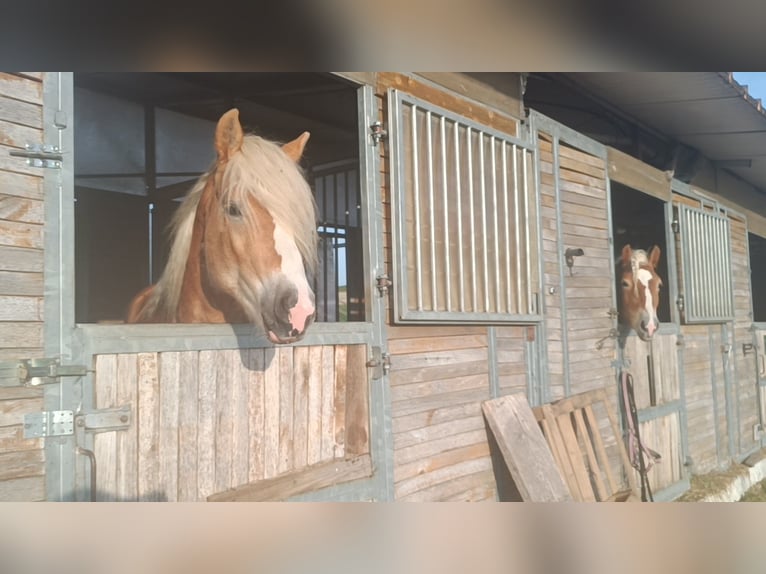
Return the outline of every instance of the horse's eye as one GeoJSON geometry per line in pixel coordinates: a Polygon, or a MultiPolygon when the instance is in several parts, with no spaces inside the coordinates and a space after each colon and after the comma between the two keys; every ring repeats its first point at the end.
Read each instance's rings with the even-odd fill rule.
{"type": "Polygon", "coordinates": [[[625,289],[626,288],[630,287],[630,285],[628,281],[624,280],[622,281],[622,285],[625,289]]]}
{"type": "Polygon", "coordinates": [[[236,217],[241,217],[242,214],[237,204],[235,203],[229,203],[227,207],[227,212],[229,216],[236,217]]]}

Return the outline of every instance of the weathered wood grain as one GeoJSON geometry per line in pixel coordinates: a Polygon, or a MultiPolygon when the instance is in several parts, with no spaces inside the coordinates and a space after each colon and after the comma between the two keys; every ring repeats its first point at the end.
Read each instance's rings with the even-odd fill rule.
{"type": "Polygon", "coordinates": [[[42,225],[44,222],[44,215],[43,202],[38,200],[17,197],[15,196],[2,194],[2,190],[0,190],[0,219],[4,220],[27,223],[42,225]]]}
{"type": "Polygon", "coordinates": [[[159,417],[160,411],[158,353],[139,353],[138,358],[138,375],[137,379],[138,389],[138,467],[137,471],[139,500],[156,500],[159,494],[159,417]]]}
{"type": "Polygon", "coordinates": [[[321,443],[321,460],[327,460],[333,458],[335,448],[334,425],[335,376],[334,369],[334,348],[331,346],[322,346],[321,373],[321,384],[322,388],[321,405],[321,418],[322,422],[321,443]]]}
{"type": "Polygon", "coordinates": [[[23,425],[25,415],[31,413],[39,412],[43,410],[43,401],[42,397],[27,398],[9,399],[0,401],[0,427],[19,425],[23,425]]]}
{"type": "Polygon", "coordinates": [[[216,491],[216,453],[214,448],[216,432],[216,388],[217,378],[216,365],[217,351],[199,351],[198,391],[197,464],[197,498],[204,498],[216,491]]]}
{"type": "Polygon", "coordinates": [[[0,73],[0,93],[8,97],[37,104],[42,104],[42,84],[38,81],[14,74],[10,73],[0,73]]]}
{"type": "Polygon", "coordinates": [[[45,476],[33,476],[29,477],[11,479],[0,481],[0,501],[7,502],[27,502],[44,501],[46,497],[45,490],[45,476]]]}
{"type": "Polygon", "coordinates": [[[346,424],[345,416],[347,375],[347,346],[336,346],[334,357],[334,373],[335,377],[334,388],[334,458],[343,458],[345,446],[346,424]]]}
{"type": "Polygon", "coordinates": [[[6,296],[0,295],[0,321],[23,322],[38,322],[43,320],[43,299],[39,297],[28,297],[6,296]]]}
{"type": "Polygon", "coordinates": [[[346,423],[345,451],[346,457],[351,457],[364,454],[369,452],[369,393],[366,362],[367,356],[367,350],[365,345],[354,345],[348,347],[346,372],[347,382],[346,392],[347,390],[345,419],[346,423]]]}
{"type": "Polygon", "coordinates": [[[180,353],[179,362],[179,378],[178,389],[180,400],[178,416],[178,501],[194,501],[198,499],[198,451],[199,441],[198,437],[199,417],[198,407],[199,401],[199,353],[194,351],[180,353]]]}
{"type": "Polygon", "coordinates": [[[525,396],[519,393],[483,402],[482,408],[509,470],[523,500],[544,502],[565,501],[572,499],[570,495],[525,396]]]}
{"type": "Polygon", "coordinates": [[[214,442],[208,447],[214,449],[215,469],[215,492],[223,491],[232,487],[233,431],[234,427],[233,404],[233,391],[232,368],[235,350],[216,351],[212,358],[215,362],[216,378],[215,429],[214,442]]]}
{"type": "Polygon", "coordinates": [[[292,462],[294,418],[294,391],[292,383],[293,361],[293,348],[283,347],[278,350],[280,382],[279,391],[279,432],[278,473],[282,474],[293,469],[292,462]]]}
{"type": "Polygon", "coordinates": [[[309,388],[309,376],[310,368],[309,359],[310,349],[306,347],[296,347],[293,352],[293,370],[291,383],[294,389],[294,399],[293,403],[294,413],[293,442],[293,458],[292,462],[293,468],[298,469],[306,466],[308,458],[308,431],[309,427],[308,410],[309,388]]]}
{"type": "Polygon", "coordinates": [[[312,465],[322,460],[322,429],[323,425],[322,414],[322,358],[323,348],[319,346],[312,346],[309,352],[309,372],[307,410],[308,422],[307,453],[307,464],[312,465]]]}
{"type": "Polygon", "coordinates": [[[248,484],[264,478],[265,452],[265,443],[266,433],[264,424],[265,416],[265,368],[264,361],[265,357],[263,349],[249,349],[249,368],[247,382],[249,444],[248,449],[249,457],[248,484]]]}
{"type": "Polygon", "coordinates": [[[5,171],[0,171],[0,191],[3,195],[20,197],[38,200],[43,200],[42,184],[43,180],[41,172],[33,175],[27,175],[5,171]]]}
{"type": "MultiPolygon", "coordinates": [[[[138,432],[139,424],[133,424],[126,430],[117,433],[117,449],[116,490],[115,495],[118,500],[134,501],[138,499],[138,478],[137,474],[139,441],[138,432]]],[[[134,354],[118,354],[117,359],[116,394],[117,406],[130,405],[132,409],[138,408],[138,390],[137,386],[138,374],[138,356],[134,354]]]]}
{"type": "Polygon", "coordinates": [[[232,457],[231,486],[249,483],[249,451],[250,443],[249,416],[248,373],[246,364],[243,364],[243,357],[246,361],[250,351],[246,349],[232,351],[232,368],[231,372],[232,384],[232,402],[231,407],[233,419],[232,442],[232,457]]]}
{"type": "Polygon", "coordinates": [[[280,372],[279,349],[267,350],[267,365],[264,375],[264,387],[265,391],[264,402],[265,424],[264,439],[264,478],[272,478],[278,474],[280,441],[280,372]],[[268,358],[269,353],[273,353],[269,363],[268,358]]]}
{"type": "Polygon", "coordinates": [[[179,488],[178,484],[179,472],[179,441],[180,435],[179,415],[181,399],[179,391],[180,381],[180,361],[182,353],[174,352],[165,352],[160,355],[159,400],[159,436],[157,452],[159,467],[158,486],[158,496],[162,496],[166,501],[173,502],[178,500],[179,488]]]}
{"type": "Polygon", "coordinates": [[[0,120],[39,130],[42,130],[42,106],[37,104],[30,103],[3,96],[0,96],[0,120]]]}
{"type": "Polygon", "coordinates": [[[372,475],[372,467],[369,455],[364,455],[348,460],[332,460],[307,467],[297,472],[292,472],[285,475],[266,480],[209,496],[207,500],[213,502],[274,501],[283,500],[296,495],[333,485],[368,477],[372,475]]]}
{"type": "Polygon", "coordinates": [[[42,323],[36,322],[0,322],[0,347],[7,348],[11,348],[42,347],[42,331],[43,327],[42,323]]]}
{"type": "Polygon", "coordinates": [[[39,476],[44,474],[44,454],[42,450],[36,449],[20,451],[0,453],[0,481],[8,480],[32,476],[39,476]]]}
{"type": "Polygon", "coordinates": [[[0,246],[0,272],[6,271],[21,272],[43,272],[43,250],[23,248],[8,246],[0,246]]]}

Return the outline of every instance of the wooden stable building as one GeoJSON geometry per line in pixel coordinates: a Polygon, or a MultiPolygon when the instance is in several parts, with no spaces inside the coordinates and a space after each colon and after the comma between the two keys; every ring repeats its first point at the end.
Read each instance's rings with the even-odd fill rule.
{"type": "Polygon", "coordinates": [[[0,500],[486,500],[514,498],[481,409],[484,400],[523,392],[533,406],[601,388],[619,413],[619,372],[628,367],[634,376],[642,439],[663,457],[648,474],[657,500],[671,500],[688,489],[690,477],[737,463],[763,446],[766,316],[766,162],[755,152],[766,118],[759,104],[726,74],[306,73],[0,73],[0,500]],[[312,135],[303,162],[319,208],[320,270],[316,279],[317,321],[300,343],[276,347],[246,325],[123,325],[129,298],[160,275],[168,253],[164,230],[180,198],[212,160],[211,134],[216,118],[236,106],[247,129],[286,142],[307,129],[312,135]],[[625,242],[639,248],[662,247],[660,329],[649,344],[631,335],[618,346],[614,260],[625,242]]]}

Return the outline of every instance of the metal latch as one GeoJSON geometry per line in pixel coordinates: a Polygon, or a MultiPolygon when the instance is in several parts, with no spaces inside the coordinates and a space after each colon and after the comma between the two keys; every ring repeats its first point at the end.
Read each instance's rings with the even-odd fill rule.
{"type": "Polygon", "coordinates": [[[380,347],[374,346],[372,348],[372,358],[366,362],[366,366],[373,369],[372,375],[372,379],[376,380],[380,379],[389,372],[391,367],[390,356],[388,353],[383,353],[380,347]]]}
{"type": "Polygon", "coordinates": [[[371,136],[375,145],[377,145],[383,140],[387,139],[388,134],[383,125],[379,120],[369,126],[371,131],[371,136]]]}
{"type": "Polygon", "coordinates": [[[96,433],[122,430],[126,430],[130,427],[132,420],[131,408],[128,404],[123,406],[114,408],[108,408],[82,413],[76,414],[76,426],[90,432],[96,433]]]}
{"type": "Polygon", "coordinates": [[[84,365],[61,365],[59,359],[40,358],[38,359],[28,359],[12,362],[0,362],[0,387],[19,386],[35,386],[46,384],[56,383],[60,377],[69,376],[77,377],[86,375],[89,371],[84,365]]]}
{"type": "Polygon", "coordinates": [[[383,274],[376,277],[376,286],[381,296],[387,296],[389,289],[393,284],[391,279],[387,274],[383,274]]]}
{"type": "Polygon", "coordinates": [[[60,168],[63,160],[63,156],[59,147],[51,144],[27,143],[24,151],[13,150],[8,153],[12,156],[27,158],[27,165],[34,167],[55,168],[60,168]]]}
{"type": "Polygon", "coordinates": [[[24,418],[24,438],[52,437],[73,435],[75,426],[89,432],[102,432],[126,430],[131,426],[132,416],[130,405],[120,407],[103,409],[76,413],[70,410],[50,411],[26,414],[24,418]]]}

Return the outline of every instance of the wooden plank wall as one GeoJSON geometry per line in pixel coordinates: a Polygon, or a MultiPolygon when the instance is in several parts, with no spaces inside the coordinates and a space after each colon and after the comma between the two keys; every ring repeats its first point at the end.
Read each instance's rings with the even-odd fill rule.
{"type": "MultiPolygon", "coordinates": [[[[38,73],[0,73],[0,361],[43,356],[43,231],[44,215],[42,169],[27,166],[24,159],[10,156],[10,151],[24,148],[27,143],[42,142],[42,76],[38,73]]],[[[42,411],[42,393],[40,389],[10,388],[0,390],[0,500],[43,500],[45,496],[43,445],[42,440],[24,440],[22,430],[24,414],[42,411]]]]}
{"type": "MultiPolygon", "coordinates": [[[[643,342],[636,336],[628,337],[624,354],[630,361],[630,371],[633,377],[635,402],[639,412],[676,401],[681,398],[677,348],[677,336],[672,333],[656,335],[650,343],[643,342]],[[650,362],[652,366],[652,375],[650,375],[650,362]],[[649,383],[654,380],[653,389],[649,383]]],[[[684,459],[681,444],[680,416],[677,409],[669,414],[646,421],[640,424],[641,439],[646,446],[662,455],[661,463],[655,465],[648,475],[651,488],[655,492],[673,485],[683,478],[684,459]]],[[[640,476],[637,472],[636,479],[640,481],[640,476]]]]}
{"type": "Polygon", "coordinates": [[[739,439],[738,448],[740,457],[759,447],[759,443],[753,440],[753,426],[759,423],[757,380],[754,354],[745,355],[741,346],[745,343],[753,343],[750,268],[748,253],[748,242],[746,221],[730,214],[731,243],[732,251],[732,273],[735,317],[733,326],[734,344],[730,357],[733,361],[736,380],[735,396],[739,406],[738,418],[739,422],[739,439]]]}
{"type": "MultiPolygon", "coordinates": [[[[481,402],[491,397],[489,377],[489,353],[486,327],[464,326],[394,326],[389,300],[388,326],[387,333],[391,358],[391,381],[394,442],[394,485],[396,500],[486,500],[495,498],[496,490],[481,402]]],[[[482,94],[473,90],[474,100],[466,100],[462,95],[401,74],[378,73],[376,88],[381,120],[387,124],[387,89],[397,88],[476,121],[512,135],[517,134],[517,120],[509,116],[518,110],[508,108],[501,113],[492,108],[498,100],[476,103],[482,94]]],[[[391,251],[390,167],[387,146],[381,146],[381,178],[384,215],[384,256],[389,274],[393,278],[391,251]]],[[[507,361],[523,356],[510,341],[521,337],[512,330],[499,332],[499,347],[517,356],[504,356],[500,372],[509,389],[522,385],[519,365],[510,365],[507,361]]],[[[452,79],[443,76],[437,79],[442,86],[452,85],[452,79]]]]}
{"type": "Polygon", "coordinates": [[[613,324],[608,312],[612,307],[612,283],[610,279],[613,260],[609,240],[607,190],[605,161],[562,143],[559,147],[559,174],[554,174],[553,144],[550,137],[542,133],[539,142],[540,149],[543,243],[546,303],[546,317],[551,399],[564,397],[564,366],[563,331],[568,335],[570,390],[572,394],[614,384],[614,370],[611,364],[615,356],[615,343],[613,339],[604,339],[602,349],[597,349],[597,343],[609,334],[613,324]],[[560,268],[559,253],[568,248],[583,248],[584,255],[576,258],[572,276],[567,268],[560,268]],[[558,179],[561,211],[561,222],[556,215],[555,177],[558,179]],[[560,293],[562,274],[567,317],[563,317],[560,293]],[[561,228],[563,244],[559,243],[559,227],[561,228]],[[556,293],[550,294],[548,287],[555,287],[556,293]]]}
{"type": "Polygon", "coordinates": [[[369,427],[365,345],[328,346],[100,355],[96,357],[96,405],[98,409],[132,404],[134,420],[129,430],[100,433],[95,436],[95,451],[98,465],[97,484],[98,500],[144,500],[197,501],[235,487],[299,471],[318,463],[369,453],[369,427]]]}

